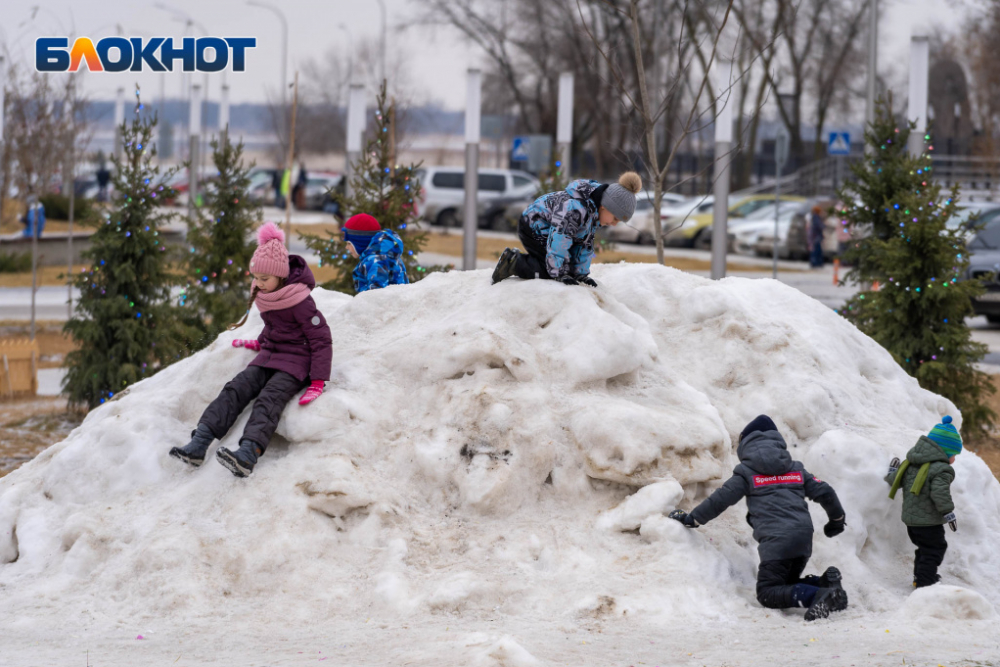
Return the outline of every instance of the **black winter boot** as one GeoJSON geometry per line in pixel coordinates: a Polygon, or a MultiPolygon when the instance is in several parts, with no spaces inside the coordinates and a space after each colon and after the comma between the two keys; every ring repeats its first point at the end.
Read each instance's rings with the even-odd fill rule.
{"type": "Polygon", "coordinates": [[[841,588],[821,588],[817,592],[804,617],[804,621],[811,621],[822,618],[827,618],[831,612],[845,610],[848,605],[847,593],[841,588]]]}
{"type": "Polygon", "coordinates": [[[200,466],[204,461],[207,450],[214,440],[214,437],[205,424],[200,423],[192,433],[192,439],[185,447],[175,447],[170,450],[170,455],[196,467],[200,466]]]}
{"type": "Polygon", "coordinates": [[[221,447],[216,454],[220,463],[232,472],[235,476],[243,478],[249,476],[252,472],[259,456],[263,453],[263,449],[252,440],[245,439],[240,441],[240,446],[235,452],[221,447]]]}
{"type": "Polygon", "coordinates": [[[499,259],[498,263],[492,275],[492,284],[495,284],[511,276],[515,275],[514,268],[520,255],[518,250],[510,248],[506,248],[499,259]]]}

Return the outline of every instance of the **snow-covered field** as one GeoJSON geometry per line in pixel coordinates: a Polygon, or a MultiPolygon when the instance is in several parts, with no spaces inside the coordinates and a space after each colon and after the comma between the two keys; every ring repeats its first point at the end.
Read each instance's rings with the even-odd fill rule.
{"type": "MultiPolygon", "coordinates": [[[[314,295],[334,331],[334,377],[315,404],[287,408],[274,441],[251,478],[239,480],[213,461],[192,470],[166,453],[186,441],[201,412],[253,353],[230,347],[231,338],[257,335],[260,317],[93,412],[72,435],[0,482],[0,665],[297,665],[328,661],[336,665],[902,665],[1000,664],[995,600],[1000,592],[1000,484],[973,452],[960,455],[954,488],[960,532],[948,534],[949,548],[938,587],[911,592],[912,547],[882,478],[888,463],[955,407],[918,387],[880,347],[826,307],[779,282],[733,278],[715,282],[654,265],[604,265],[594,270],[601,289],[569,288],[547,281],[508,281],[492,287],[486,271],[433,275],[418,284],[349,297],[317,290],[314,295]],[[848,512],[846,533],[830,540],[817,531],[811,572],[836,564],[843,572],[852,607],[826,620],[805,624],[801,610],[763,610],[753,596],[757,556],[742,503],[706,527],[690,531],[663,515],[676,506],[688,509],[730,475],[738,431],[759,412],[771,415],[806,468],[835,486],[848,512]]],[[[223,443],[235,447],[245,416],[223,443]]],[[[826,518],[813,506],[817,527],[826,518]]]]}

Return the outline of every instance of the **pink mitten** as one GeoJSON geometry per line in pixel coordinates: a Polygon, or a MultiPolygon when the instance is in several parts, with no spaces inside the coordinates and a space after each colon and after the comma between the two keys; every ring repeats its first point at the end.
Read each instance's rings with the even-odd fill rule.
{"type": "Polygon", "coordinates": [[[299,400],[299,405],[305,405],[311,402],[317,398],[323,393],[325,381],[317,380],[311,382],[310,386],[299,400]]]}
{"type": "Polygon", "coordinates": [[[256,340],[246,340],[238,339],[232,341],[233,347],[242,347],[256,352],[260,351],[260,343],[256,340]]]}

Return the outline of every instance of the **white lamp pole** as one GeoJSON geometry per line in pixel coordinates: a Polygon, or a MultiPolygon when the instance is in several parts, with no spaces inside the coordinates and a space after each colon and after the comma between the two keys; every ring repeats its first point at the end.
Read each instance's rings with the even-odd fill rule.
{"type": "Polygon", "coordinates": [[[362,147],[362,139],[366,126],[366,101],[365,88],[363,84],[352,83],[349,91],[346,148],[346,165],[345,172],[347,197],[351,197],[353,193],[352,183],[353,175],[353,164],[358,160],[362,147]]]}
{"type": "Polygon", "coordinates": [[[924,137],[927,127],[928,94],[929,78],[929,41],[927,36],[915,36],[911,36],[909,86],[909,100],[907,117],[917,123],[915,129],[910,132],[908,146],[908,150],[912,156],[917,156],[922,153],[924,137]]]}
{"type": "Polygon", "coordinates": [[[732,85],[732,62],[720,58],[716,72],[716,104],[718,112],[715,121],[715,172],[713,218],[711,245],[711,279],[723,279],[726,274],[726,258],[728,246],[728,206],[731,157],[730,153],[733,139],[733,109],[736,103],[735,96],[735,89],[732,85]]]}
{"type": "Polygon", "coordinates": [[[557,167],[561,167],[562,172],[568,177],[570,169],[573,122],[574,92],[574,75],[570,71],[560,74],[559,84],[558,107],[557,138],[558,162],[557,167]]]}
{"type": "Polygon", "coordinates": [[[199,183],[198,173],[201,127],[201,86],[194,83],[191,87],[191,97],[189,115],[189,130],[190,134],[189,161],[189,201],[188,205],[189,217],[193,221],[199,183]]]}
{"type": "Polygon", "coordinates": [[[479,69],[468,69],[467,74],[467,104],[465,118],[466,155],[464,184],[465,188],[463,254],[463,270],[474,270],[476,266],[476,255],[478,220],[477,204],[478,194],[478,173],[481,124],[481,97],[482,75],[479,69]]]}
{"type": "Polygon", "coordinates": [[[117,89],[116,100],[114,110],[114,124],[115,128],[114,147],[114,153],[120,156],[123,148],[123,142],[121,128],[124,122],[124,100],[125,90],[122,86],[117,89]]]}

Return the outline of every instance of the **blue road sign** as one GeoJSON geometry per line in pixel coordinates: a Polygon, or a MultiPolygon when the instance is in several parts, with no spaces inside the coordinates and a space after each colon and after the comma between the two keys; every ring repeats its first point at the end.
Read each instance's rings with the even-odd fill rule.
{"type": "Polygon", "coordinates": [[[511,155],[511,161],[529,161],[529,151],[530,137],[524,136],[516,136],[513,140],[513,145],[511,155]]]}
{"type": "Polygon", "coordinates": [[[828,149],[828,155],[850,155],[851,151],[850,134],[846,132],[829,132],[828,149]]]}

